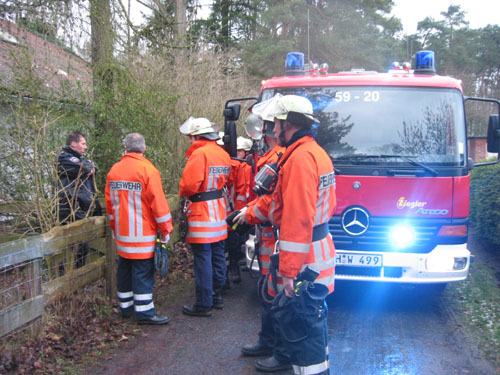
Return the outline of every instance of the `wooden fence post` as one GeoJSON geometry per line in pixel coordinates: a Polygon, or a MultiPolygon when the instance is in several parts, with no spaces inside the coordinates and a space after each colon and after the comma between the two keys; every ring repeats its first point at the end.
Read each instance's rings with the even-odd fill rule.
{"type": "MultiPolygon", "coordinates": [[[[41,259],[34,259],[27,266],[26,271],[27,282],[26,299],[30,300],[38,296],[42,295],[43,299],[42,290],[41,263],[41,259]]],[[[30,327],[31,334],[37,337],[41,330],[41,319],[37,319],[30,327]]]]}
{"type": "Polygon", "coordinates": [[[108,224],[106,232],[107,234],[106,269],[106,293],[109,299],[113,299],[116,294],[116,280],[117,258],[117,252],[116,243],[112,236],[112,232],[108,224]]]}

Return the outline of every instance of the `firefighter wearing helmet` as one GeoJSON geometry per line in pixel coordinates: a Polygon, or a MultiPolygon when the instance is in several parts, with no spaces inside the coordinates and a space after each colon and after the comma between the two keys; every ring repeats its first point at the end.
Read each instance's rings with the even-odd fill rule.
{"type": "MultiPolygon", "coordinates": [[[[258,290],[261,291],[270,268],[270,256],[274,249],[276,241],[272,225],[268,219],[262,215],[258,207],[263,207],[266,212],[271,203],[271,194],[263,195],[249,203],[246,212],[246,216],[248,224],[256,224],[256,248],[258,248],[258,257],[260,272],[258,283],[258,290]]],[[[270,355],[286,367],[290,367],[290,357],[287,353],[277,325],[273,319],[271,309],[272,305],[269,302],[269,298],[265,298],[259,293],[259,298],[263,308],[261,314],[261,327],[257,343],[252,345],[245,345],[242,349],[242,353],[247,356],[251,356],[270,355]]],[[[276,163],[285,150],[285,148],[279,145],[277,138],[273,131],[275,126],[273,117],[263,117],[261,133],[265,144],[268,149],[259,159],[256,168],[258,173],[266,164],[276,163]]]]}
{"type": "MultiPolygon", "coordinates": [[[[257,206],[261,216],[268,219],[279,231],[279,239],[276,248],[279,253],[279,274],[283,282],[277,285],[278,293],[273,304],[273,315],[283,334],[284,344],[296,374],[329,374],[328,354],[327,317],[326,296],[334,290],[335,248],[328,227],[328,222],[336,207],[334,168],[330,158],[314,139],[315,132],[312,128],[313,124],[319,122],[313,116],[313,108],[311,102],[306,98],[294,95],[279,95],[254,107],[252,112],[274,118],[275,123],[274,132],[280,145],[287,147],[278,164],[279,177],[271,198],[273,203],[267,207],[257,206]],[[305,318],[299,307],[306,304],[308,311],[314,311],[314,319],[305,318]]],[[[280,371],[289,366],[273,356],[257,362],[256,368],[265,371],[280,371]]],[[[248,209],[234,220],[241,222],[249,220],[248,209]]],[[[271,295],[275,293],[272,287],[268,290],[271,295]]]]}
{"type": "Polygon", "coordinates": [[[179,195],[187,198],[188,203],[185,208],[188,224],[188,229],[186,240],[192,247],[194,258],[194,265],[196,300],[192,306],[185,305],[182,310],[184,314],[195,316],[210,316],[212,308],[223,309],[222,289],[226,282],[226,266],[224,252],[224,241],[227,237],[226,210],[226,203],[222,193],[231,169],[231,160],[227,152],[217,145],[216,141],[219,137],[210,121],[205,118],[189,118],[180,128],[181,133],[189,136],[191,144],[185,155],[188,159],[181,178],[179,195]]]}
{"type": "MultiPolygon", "coordinates": [[[[247,204],[249,194],[251,173],[250,166],[245,160],[248,152],[252,149],[252,141],[241,136],[236,138],[237,144],[237,159],[231,159],[232,166],[230,176],[227,184],[229,207],[229,211],[238,210],[247,204]]],[[[241,277],[240,268],[238,262],[244,255],[240,249],[248,237],[248,234],[233,230],[228,226],[228,237],[225,243],[225,250],[228,261],[227,263],[229,280],[234,283],[241,283],[241,277]]]]}

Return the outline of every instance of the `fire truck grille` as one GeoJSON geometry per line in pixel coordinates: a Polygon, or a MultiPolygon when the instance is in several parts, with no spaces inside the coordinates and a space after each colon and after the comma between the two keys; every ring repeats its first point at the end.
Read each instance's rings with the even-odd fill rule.
{"type": "MultiPolygon", "coordinates": [[[[341,225],[341,216],[333,216],[329,223],[329,228],[333,238],[336,248],[344,250],[354,250],[380,252],[384,252],[393,251],[389,238],[390,229],[395,225],[401,222],[401,218],[381,218],[371,217],[368,229],[366,232],[358,236],[351,235],[344,231],[341,225]]],[[[450,224],[451,219],[411,219],[404,221],[414,229],[416,235],[416,239],[414,245],[405,249],[397,249],[399,253],[403,252],[414,253],[428,253],[438,244],[437,239],[437,234],[442,225],[450,224]]]]}
{"type": "Polygon", "coordinates": [[[337,265],[335,268],[335,275],[352,276],[357,276],[378,278],[382,277],[382,270],[383,272],[383,276],[387,278],[400,278],[402,275],[402,267],[361,267],[345,266],[337,265]]]}

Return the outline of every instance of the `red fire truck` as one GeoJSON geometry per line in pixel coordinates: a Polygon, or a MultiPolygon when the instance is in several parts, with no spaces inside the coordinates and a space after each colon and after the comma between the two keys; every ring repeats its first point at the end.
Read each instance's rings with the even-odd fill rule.
{"type": "MultiPolygon", "coordinates": [[[[471,258],[467,245],[469,218],[469,179],[474,163],[468,156],[465,101],[491,102],[495,113],[489,117],[488,140],[488,152],[499,152],[499,124],[500,100],[464,97],[460,80],[435,74],[433,51],[419,51],[415,57],[415,68],[411,69],[409,64],[397,64],[386,74],[357,69],[329,75],[326,65],[314,66],[307,72],[300,52],[288,54],[284,77],[273,77],[263,83],[258,101],[269,99],[278,93],[304,96],[312,102],[315,116],[319,121],[316,140],[329,154],[334,164],[336,177],[337,209],[329,224],[337,252],[336,265],[336,278],[340,280],[378,281],[398,283],[439,284],[463,280],[467,277],[471,258]]],[[[252,257],[253,245],[250,240],[247,244],[247,259],[252,257]]],[[[227,115],[235,104],[233,99],[226,104],[227,115]]]]}

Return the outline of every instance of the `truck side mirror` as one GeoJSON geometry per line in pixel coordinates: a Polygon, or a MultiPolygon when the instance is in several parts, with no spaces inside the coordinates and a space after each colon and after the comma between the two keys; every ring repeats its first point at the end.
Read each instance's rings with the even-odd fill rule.
{"type": "Polygon", "coordinates": [[[240,102],[250,100],[256,101],[259,99],[256,97],[248,97],[244,98],[237,98],[231,99],[226,102],[225,107],[223,112],[224,118],[224,136],[223,138],[224,148],[229,154],[233,158],[235,158],[237,153],[237,143],[236,138],[237,138],[235,121],[239,119],[241,110],[241,106],[240,102]]]}
{"type": "Polygon", "coordinates": [[[224,148],[228,154],[232,157],[236,157],[237,151],[237,144],[236,125],[234,121],[228,121],[226,118],[224,126],[224,135],[223,140],[224,144],[224,148]]]}
{"type": "Polygon", "coordinates": [[[488,124],[487,143],[487,151],[491,153],[498,153],[500,149],[500,128],[499,115],[490,115],[488,124]]]}
{"type": "Polygon", "coordinates": [[[224,116],[226,120],[231,121],[236,121],[239,119],[241,108],[241,104],[239,103],[227,103],[226,107],[224,110],[224,116]]]}

